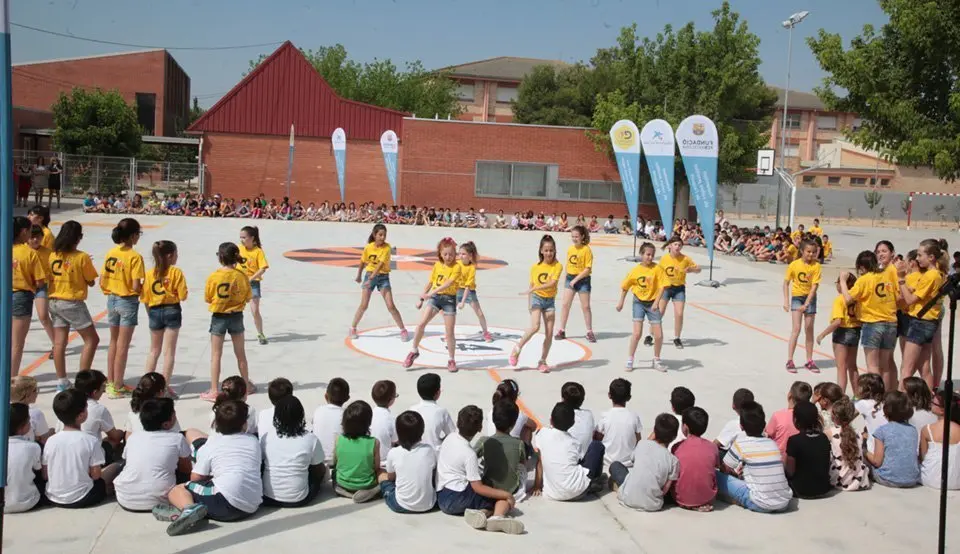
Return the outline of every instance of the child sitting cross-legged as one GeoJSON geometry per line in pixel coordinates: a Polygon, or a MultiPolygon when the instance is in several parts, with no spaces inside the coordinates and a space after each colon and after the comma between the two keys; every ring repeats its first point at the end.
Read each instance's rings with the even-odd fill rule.
{"type": "Polygon", "coordinates": [[[604,445],[598,440],[592,440],[581,462],[578,442],[569,432],[575,421],[574,409],[568,403],[560,402],[555,405],[551,414],[551,427],[542,429],[534,436],[533,445],[539,452],[535,484],[532,493],[537,496],[541,491],[545,497],[561,501],[578,500],[589,492],[599,492],[602,488],[601,473],[603,465],[604,445]]]}
{"type": "Polygon", "coordinates": [[[819,411],[816,404],[805,401],[800,401],[795,404],[793,412],[793,422],[799,433],[788,439],[786,452],[785,471],[791,487],[798,498],[816,498],[826,494],[833,489],[830,478],[831,456],[831,447],[829,439],[823,432],[819,411]]]}
{"type": "Polygon", "coordinates": [[[400,414],[395,420],[396,434],[400,445],[390,450],[385,465],[386,471],[379,475],[380,491],[388,508],[395,513],[421,513],[430,511],[436,506],[437,496],[434,484],[434,475],[437,465],[437,454],[433,447],[421,441],[425,426],[422,416],[415,411],[409,410],[400,414]]]}
{"type": "Polygon", "coordinates": [[[261,428],[260,444],[263,457],[263,499],[265,506],[298,507],[309,504],[318,494],[326,473],[323,450],[318,438],[306,429],[304,409],[299,399],[291,394],[280,397],[273,405],[269,431],[261,428]]]}
{"type": "Polygon", "coordinates": [[[26,436],[29,440],[37,442],[42,446],[46,441],[55,431],[49,427],[43,412],[34,406],[37,400],[39,391],[37,380],[33,376],[20,375],[11,379],[11,386],[10,399],[12,403],[20,403],[28,405],[30,428],[26,436]]]}
{"type": "Polygon", "coordinates": [[[684,410],[682,417],[682,429],[686,438],[672,448],[672,453],[679,460],[680,468],[679,476],[673,490],[673,497],[682,508],[703,512],[713,511],[713,501],[717,494],[717,487],[715,470],[719,462],[718,448],[715,443],[702,438],[709,424],[709,414],[702,408],[695,406],[684,410]]]}
{"type": "Polygon", "coordinates": [[[662,508],[664,496],[679,477],[680,465],[676,457],[666,448],[676,438],[679,428],[677,421],[671,414],[661,414],[655,419],[653,439],[638,442],[633,452],[634,466],[631,470],[615,460],[610,467],[611,486],[617,490],[619,502],[625,506],[642,511],[657,511],[662,508]]]}
{"type": "MultiPolygon", "coordinates": [[[[119,459],[119,453],[124,435],[123,431],[115,427],[114,420],[109,410],[98,401],[106,391],[107,377],[99,370],[80,370],[75,377],[74,389],[82,393],[86,398],[87,415],[80,425],[80,429],[99,441],[103,439],[101,444],[104,451],[105,464],[109,464],[119,459]]],[[[61,420],[58,429],[66,424],[61,420]]]]}
{"type": "Polygon", "coordinates": [[[525,495],[527,454],[524,441],[510,434],[518,421],[520,410],[512,399],[504,398],[494,404],[492,410],[492,420],[496,430],[492,436],[482,438],[476,448],[477,456],[483,460],[482,482],[486,485],[510,493],[520,500],[525,495]]]}
{"type": "Polygon", "coordinates": [[[898,391],[886,392],[883,401],[883,413],[888,422],[873,432],[875,450],[866,452],[865,458],[873,467],[873,478],[878,484],[889,487],[905,488],[916,486],[920,478],[920,469],[918,456],[919,448],[919,434],[916,428],[909,424],[909,420],[913,413],[913,409],[906,394],[898,391]]]}
{"type": "Polygon", "coordinates": [[[372,420],[372,410],[369,404],[361,400],[356,400],[344,409],[342,421],[342,433],[336,439],[332,461],[334,490],[338,495],[350,498],[356,503],[363,503],[375,498],[379,495],[378,475],[381,471],[380,466],[379,441],[369,434],[372,420]]]}
{"type": "Polygon", "coordinates": [[[4,491],[4,513],[19,513],[31,510],[41,501],[43,480],[39,477],[42,467],[42,457],[40,445],[28,437],[31,427],[30,415],[28,405],[21,403],[10,404],[8,451],[8,467],[6,487],[4,491]]]}
{"type": "Polygon", "coordinates": [[[325,463],[332,468],[333,455],[337,439],[342,432],[343,406],[350,398],[350,387],[346,380],[336,376],[328,382],[324,397],[327,403],[320,405],[313,413],[313,432],[319,439],[325,454],[325,463]]]}
{"type": "Polygon", "coordinates": [[[287,378],[279,377],[270,381],[267,388],[268,397],[271,403],[271,407],[262,410],[257,413],[257,423],[256,427],[259,438],[263,438],[266,434],[274,431],[274,421],[275,407],[282,398],[293,395],[293,384],[287,378]]]}

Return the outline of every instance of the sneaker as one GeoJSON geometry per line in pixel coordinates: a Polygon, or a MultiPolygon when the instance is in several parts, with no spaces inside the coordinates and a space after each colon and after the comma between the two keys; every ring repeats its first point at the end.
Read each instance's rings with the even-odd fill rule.
{"type": "Polygon", "coordinates": [[[348,329],[348,338],[351,339],[355,340],[359,338],[356,328],[352,327],[348,329]]]}
{"type": "Polygon", "coordinates": [[[413,363],[420,356],[419,352],[415,351],[411,351],[406,357],[402,365],[404,368],[408,368],[412,367],[413,363]]]}
{"type": "Polygon", "coordinates": [[[555,336],[555,340],[565,340],[566,338],[565,332],[562,328],[556,332],[555,336]]]}
{"type": "Polygon", "coordinates": [[[70,382],[67,380],[62,380],[57,382],[56,389],[57,393],[62,392],[69,389],[71,386],[70,382]]]}
{"type": "Polygon", "coordinates": [[[467,509],[464,513],[464,520],[472,529],[482,530],[486,528],[488,521],[486,514],[481,510],[467,509]]]}
{"type": "Polygon", "coordinates": [[[167,528],[167,534],[170,536],[176,536],[188,533],[200,524],[206,522],[207,510],[206,506],[199,504],[193,504],[182,511],[180,515],[174,520],[170,524],[167,528]]]}
{"type": "Polygon", "coordinates": [[[599,494],[603,489],[605,483],[601,476],[594,479],[589,484],[587,492],[594,494],[599,494]]]}
{"type": "Polygon", "coordinates": [[[265,335],[262,334],[258,334],[258,341],[260,345],[267,345],[268,341],[265,335]]]}
{"type": "Polygon", "coordinates": [[[796,374],[797,373],[797,369],[793,361],[794,360],[788,360],[785,365],[785,369],[790,373],[796,374]]]}
{"type": "Polygon", "coordinates": [[[509,356],[509,364],[514,367],[518,366],[520,352],[515,348],[514,348],[509,356]]]}
{"type": "Polygon", "coordinates": [[[625,371],[631,372],[634,368],[634,360],[632,359],[628,359],[625,365],[625,371]]]}
{"type": "Polygon", "coordinates": [[[159,521],[166,522],[170,522],[174,521],[180,517],[181,511],[172,505],[163,503],[165,504],[157,504],[152,510],[153,517],[159,521]]]}
{"type": "Polygon", "coordinates": [[[485,342],[490,343],[494,341],[492,334],[488,331],[482,333],[482,335],[485,342]]]}
{"type": "Polygon", "coordinates": [[[121,389],[124,393],[132,395],[132,393],[136,390],[135,387],[133,387],[129,385],[124,384],[121,389]]]}
{"type": "Polygon", "coordinates": [[[200,394],[199,397],[202,400],[210,402],[215,402],[218,395],[218,391],[212,391],[208,390],[200,394]]]}
{"type": "Polygon", "coordinates": [[[457,365],[455,360],[452,359],[448,361],[447,370],[452,373],[458,371],[457,365]]]}
{"type": "Polygon", "coordinates": [[[654,342],[654,340],[652,336],[649,335],[645,337],[643,342],[644,346],[653,346],[654,342]]]}
{"type": "Polygon", "coordinates": [[[812,372],[819,375],[820,371],[818,367],[814,362],[813,360],[808,360],[804,366],[804,368],[812,372]]]}
{"type": "MultiPolygon", "coordinates": [[[[400,333],[400,337],[402,342],[409,342],[410,338],[408,330],[404,328],[405,329],[401,329],[400,333]]],[[[356,336],[356,331],[357,330],[353,329],[353,334],[350,338],[358,338],[357,334],[356,336]]]]}
{"type": "Polygon", "coordinates": [[[680,338],[675,338],[673,341],[674,346],[678,349],[682,349],[685,347],[684,346],[680,338]]]}
{"type": "Polygon", "coordinates": [[[334,492],[338,495],[342,497],[353,499],[355,493],[349,491],[338,485],[334,486],[334,492]]]}
{"type": "Polygon", "coordinates": [[[544,373],[548,373],[550,372],[550,368],[546,362],[547,361],[541,360],[538,364],[537,369],[539,372],[544,373]]]}
{"type": "Polygon", "coordinates": [[[106,389],[106,394],[109,399],[122,399],[127,397],[131,395],[123,388],[116,388],[112,383],[108,383],[106,389]]]}
{"type": "Polygon", "coordinates": [[[654,358],[653,361],[652,366],[654,370],[661,372],[666,372],[667,370],[666,366],[665,366],[659,358],[654,358]]]}
{"type": "Polygon", "coordinates": [[[524,526],[522,522],[513,518],[506,516],[492,516],[486,520],[485,530],[493,532],[501,532],[506,534],[517,535],[524,533],[524,526]]]}
{"type": "Polygon", "coordinates": [[[353,499],[354,503],[364,503],[374,499],[381,493],[379,487],[374,487],[374,488],[356,491],[353,495],[353,499]]]}
{"type": "Polygon", "coordinates": [[[596,343],[597,341],[596,337],[593,331],[591,330],[586,332],[586,337],[589,343],[596,343]]]}
{"type": "Polygon", "coordinates": [[[168,386],[165,393],[166,397],[174,400],[179,399],[179,395],[173,387],[169,386],[168,386]]]}

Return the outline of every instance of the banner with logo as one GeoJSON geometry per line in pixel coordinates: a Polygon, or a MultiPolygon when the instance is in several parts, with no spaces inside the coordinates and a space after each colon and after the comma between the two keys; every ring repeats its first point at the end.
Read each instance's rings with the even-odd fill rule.
{"type": "Polygon", "coordinates": [[[631,219],[630,223],[631,229],[637,224],[637,214],[639,199],[639,170],[641,154],[641,146],[638,128],[635,123],[629,120],[620,120],[615,123],[609,132],[619,171],[623,188],[625,199],[631,219]]]}
{"type": "Polygon", "coordinates": [[[676,140],[701,224],[709,259],[713,261],[714,245],[714,220],[716,209],[717,181],[719,144],[717,129],[713,121],[703,115],[692,115],[682,121],[676,131],[676,140]]]}
{"type": "Polygon", "coordinates": [[[643,153],[646,157],[648,169],[656,198],[662,223],[668,239],[672,233],[674,210],[674,188],[675,148],[674,132],[671,126],[666,120],[656,119],[647,123],[643,128],[640,134],[643,153]]]}
{"type": "Polygon", "coordinates": [[[334,130],[331,138],[336,167],[338,181],[341,199],[341,202],[345,202],[345,162],[346,140],[345,132],[341,127],[334,130]]]}
{"type": "Polygon", "coordinates": [[[397,203],[397,168],[398,146],[398,138],[395,132],[391,130],[387,130],[382,135],[380,141],[383,156],[393,201],[393,205],[397,203]]]}

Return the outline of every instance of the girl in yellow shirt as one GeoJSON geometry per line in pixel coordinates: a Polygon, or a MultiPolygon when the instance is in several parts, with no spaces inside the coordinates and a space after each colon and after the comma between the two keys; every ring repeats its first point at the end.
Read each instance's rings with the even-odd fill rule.
{"type": "Polygon", "coordinates": [[[544,235],[540,241],[538,253],[539,262],[531,267],[529,284],[529,288],[520,294],[528,296],[528,305],[531,318],[530,325],[509,356],[509,365],[517,367],[523,347],[539,332],[542,320],[544,327],[544,336],[540,359],[537,365],[538,372],[547,373],[551,370],[546,361],[552,344],[555,315],[555,300],[557,293],[557,286],[564,266],[556,258],[556,244],[551,235],[544,235]]]}
{"type": "Polygon", "coordinates": [[[575,296],[579,297],[587,331],[585,336],[590,343],[596,342],[596,338],[592,328],[592,312],[590,303],[591,293],[591,280],[593,261],[593,254],[589,245],[590,241],[589,233],[584,226],[578,225],[573,228],[571,232],[572,245],[567,249],[567,259],[565,285],[565,291],[560,313],[560,325],[556,335],[557,341],[566,339],[565,330],[570,310],[575,296]]]}
{"type": "Polygon", "coordinates": [[[459,264],[461,268],[461,276],[457,292],[458,309],[463,309],[466,304],[470,304],[478,319],[481,329],[481,334],[486,342],[493,342],[493,337],[488,330],[486,318],[480,305],[476,291],[476,277],[478,254],[477,248],[471,240],[459,246],[459,264]]]}
{"type": "Polygon", "coordinates": [[[46,272],[37,253],[27,243],[30,237],[31,223],[27,218],[21,216],[13,217],[12,278],[12,326],[11,373],[14,377],[18,374],[27,335],[30,327],[36,290],[46,283],[46,272]]]}
{"type": "Polygon", "coordinates": [[[387,230],[384,224],[376,224],[368,238],[368,242],[362,252],[355,282],[361,283],[361,302],[355,313],[348,335],[352,339],[358,338],[357,327],[369,305],[370,299],[374,290],[379,290],[387,308],[400,330],[401,341],[405,342],[409,341],[409,334],[405,327],[401,315],[394,302],[390,280],[392,246],[386,242],[387,230]]]}
{"type": "Polygon", "coordinates": [[[204,294],[211,316],[210,332],[211,340],[210,389],[200,394],[200,398],[213,403],[217,400],[225,335],[229,334],[241,377],[247,384],[247,390],[250,394],[256,391],[256,387],[249,378],[248,362],[245,351],[243,313],[247,303],[251,301],[253,297],[251,282],[247,274],[237,268],[237,264],[243,264],[245,260],[241,257],[239,246],[226,241],[220,245],[218,251],[218,260],[221,267],[210,275],[206,282],[204,294]]]}
{"type": "Polygon", "coordinates": [[[142,235],[141,226],[137,220],[124,217],[112,231],[111,237],[116,246],[107,253],[101,273],[100,282],[101,289],[107,296],[107,307],[110,336],[107,365],[108,382],[106,392],[109,398],[119,398],[130,395],[134,389],[124,384],[124,378],[130,345],[134,331],[138,323],[139,297],[145,275],[142,256],[133,249],[142,235]]]}
{"type": "Polygon", "coordinates": [[[802,326],[805,336],[805,348],[807,359],[804,367],[814,373],[819,373],[819,369],[813,360],[814,324],[817,308],[817,294],[821,277],[821,267],[817,259],[820,248],[811,240],[804,240],[800,245],[802,257],[791,262],[786,271],[783,284],[784,311],[791,314],[792,328],[788,346],[788,358],[785,369],[792,374],[798,372],[793,359],[802,326]]]}
{"type": "Polygon", "coordinates": [[[36,205],[29,210],[27,217],[33,225],[38,226],[42,229],[42,238],[41,243],[43,247],[52,250],[54,245],[54,236],[49,227],[51,221],[50,210],[48,206],[36,205]]]}
{"type": "Polygon", "coordinates": [[[54,250],[50,257],[49,307],[54,333],[53,361],[58,379],[57,392],[65,390],[71,386],[71,382],[67,379],[65,353],[71,328],[83,339],[83,346],[79,361],[79,370],[91,370],[93,360],[100,342],[99,335],[86,303],[89,288],[95,286],[98,274],[89,255],[77,248],[83,236],[81,223],[71,220],[62,225],[54,244],[54,250]]]}
{"type": "Polygon", "coordinates": [[[240,269],[249,279],[252,292],[251,310],[258,336],[258,343],[265,346],[268,342],[263,330],[263,322],[260,310],[260,302],[262,295],[261,284],[262,278],[269,266],[262,247],[258,227],[252,226],[245,226],[241,229],[239,250],[241,259],[245,261],[240,263],[240,269]]]}
{"type": "MultiPolygon", "coordinates": [[[[661,315],[665,313],[667,305],[672,301],[674,308],[674,346],[679,349],[683,348],[681,337],[685,307],[686,277],[687,273],[698,273],[702,270],[692,259],[681,252],[683,245],[682,239],[675,234],[664,246],[668,251],[660,259],[659,266],[663,269],[666,276],[666,285],[663,293],[660,298],[658,310],[661,315]]],[[[653,337],[649,335],[644,340],[644,346],[651,346],[655,343],[653,337]]]]}
{"type": "Polygon", "coordinates": [[[170,385],[174,364],[179,333],[182,323],[182,314],[181,303],[187,299],[188,293],[186,281],[182,271],[176,265],[178,258],[177,244],[167,240],[161,240],[154,243],[152,249],[154,268],[146,274],[145,285],[142,290],[141,299],[146,306],[151,334],[151,348],[147,357],[145,373],[155,372],[160,355],[164,353],[163,375],[167,384],[166,391],[168,397],[178,398],[177,394],[170,385]]]}
{"type": "Polygon", "coordinates": [[[943,306],[937,303],[920,318],[920,313],[926,304],[936,296],[944,279],[938,268],[938,262],[947,255],[942,249],[938,240],[929,239],[922,242],[916,252],[916,261],[918,270],[907,275],[900,283],[900,291],[908,320],[905,338],[900,376],[901,381],[919,371],[921,377],[931,389],[935,388],[935,383],[929,364],[923,363],[931,358],[934,335],[939,331],[940,315],[943,306]]]}
{"type": "MultiPolygon", "coordinates": [[[[904,260],[902,255],[897,255],[893,244],[887,240],[881,240],[876,243],[874,253],[877,259],[879,269],[885,272],[889,279],[897,282],[904,278],[909,269],[909,264],[904,260]]],[[[902,353],[904,342],[902,338],[906,334],[907,320],[906,314],[897,306],[897,326],[896,333],[900,343],[901,353],[902,353]]],[[[896,361],[891,357],[890,363],[895,377],[898,373],[896,361]]]]}
{"type": "MultiPolygon", "coordinates": [[[[830,323],[817,337],[816,341],[819,345],[827,335],[832,335],[833,351],[837,366],[837,383],[842,391],[845,392],[848,380],[854,393],[859,390],[859,373],[857,365],[857,356],[861,333],[861,324],[859,318],[857,304],[847,305],[841,291],[839,277],[836,282],[836,288],[838,295],[833,302],[830,319],[830,323]]],[[[856,279],[853,275],[847,274],[846,279],[846,285],[848,290],[854,287],[856,279]]]]}
{"type": "Polygon", "coordinates": [[[461,275],[461,267],[456,260],[457,244],[452,238],[446,237],[438,243],[437,250],[438,260],[435,264],[427,284],[417,303],[418,311],[422,308],[421,317],[413,338],[412,349],[403,362],[403,368],[410,368],[419,356],[419,345],[425,332],[425,328],[441,310],[444,316],[445,338],[449,356],[447,369],[452,372],[457,372],[455,357],[456,346],[455,332],[457,305],[457,290],[461,275]]]}
{"type": "Polygon", "coordinates": [[[44,236],[43,229],[39,226],[34,224],[31,228],[31,235],[28,243],[30,247],[36,251],[46,274],[46,278],[44,284],[39,287],[35,294],[34,304],[38,319],[45,331],[52,345],[54,339],[53,328],[49,314],[48,297],[48,291],[50,280],[50,267],[49,262],[51,253],[51,249],[43,245],[44,236]]]}
{"type": "Polygon", "coordinates": [[[654,356],[652,365],[655,370],[665,373],[666,369],[660,358],[663,340],[660,306],[660,299],[664,291],[667,279],[662,267],[654,263],[656,248],[652,243],[646,242],[639,247],[641,262],[630,271],[621,284],[621,295],[616,308],[617,312],[622,311],[628,291],[633,293],[633,331],[631,335],[625,369],[631,372],[634,368],[634,357],[643,332],[643,323],[645,318],[650,324],[651,332],[654,338],[654,356]]]}

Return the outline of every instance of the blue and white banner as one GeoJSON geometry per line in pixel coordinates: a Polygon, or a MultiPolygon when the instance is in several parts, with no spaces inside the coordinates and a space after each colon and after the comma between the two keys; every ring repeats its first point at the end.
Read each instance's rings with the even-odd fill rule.
{"type": "Polygon", "coordinates": [[[717,130],[713,121],[703,115],[692,115],[682,121],[676,131],[676,139],[699,218],[707,248],[708,257],[712,262],[714,251],[714,222],[716,207],[719,143],[717,130]]]}
{"type": "Polygon", "coordinates": [[[635,123],[629,120],[619,120],[613,126],[609,132],[618,167],[626,202],[631,219],[630,223],[631,229],[636,225],[639,200],[639,170],[641,154],[641,147],[639,131],[635,123]]]}
{"type": "Polygon", "coordinates": [[[346,139],[345,132],[341,127],[334,130],[331,138],[336,167],[338,181],[341,200],[341,203],[345,202],[345,167],[346,139]]]}
{"type": "Polygon", "coordinates": [[[387,130],[382,135],[380,139],[381,147],[393,201],[393,205],[397,203],[397,169],[398,147],[398,138],[395,132],[391,130],[387,130]]]}
{"type": "Polygon", "coordinates": [[[660,119],[655,119],[647,123],[640,133],[643,152],[647,160],[647,164],[656,198],[662,223],[667,237],[671,236],[673,228],[674,202],[674,180],[675,156],[676,150],[673,129],[667,121],[660,119]]]}

